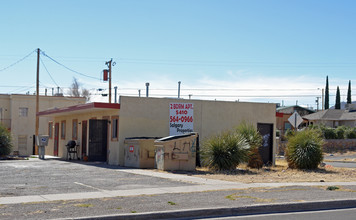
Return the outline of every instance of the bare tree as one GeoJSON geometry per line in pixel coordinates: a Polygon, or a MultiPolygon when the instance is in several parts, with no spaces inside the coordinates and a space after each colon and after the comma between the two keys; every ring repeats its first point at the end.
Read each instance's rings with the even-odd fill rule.
{"type": "Polygon", "coordinates": [[[75,77],[73,77],[73,83],[72,83],[70,88],[69,95],[73,97],[85,97],[87,102],[88,101],[90,100],[90,94],[89,90],[84,88],[80,88],[81,86],[81,85],[75,77]]]}

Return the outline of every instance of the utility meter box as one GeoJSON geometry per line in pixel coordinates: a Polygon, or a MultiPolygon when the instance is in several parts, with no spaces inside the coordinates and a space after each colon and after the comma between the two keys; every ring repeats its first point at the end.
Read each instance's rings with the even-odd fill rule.
{"type": "Polygon", "coordinates": [[[155,148],[154,141],[160,138],[161,137],[132,137],[130,138],[125,138],[124,145],[125,143],[124,154],[125,159],[124,166],[126,167],[145,168],[149,168],[153,169],[154,167],[155,155],[155,148]]]}
{"type": "Polygon", "coordinates": [[[188,134],[178,135],[162,138],[155,141],[156,154],[155,155],[155,168],[162,170],[169,170],[173,171],[174,170],[191,171],[195,170],[196,166],[196,151],[198,140],[198,133],[190,133],[188,134]]]}
{"type": "Polygon", "coordinates": [[[48,144],[49,136],[47,135],[39,135],[37,136],[36,137],[36,142],[37,146],[42,147],[48,146],[48,144]]]}
{"type": "Polygon", "coordinates": [[[38,147],[39,154],[39,158],[41,159],[45,159],[45,147],[48,146],[48,142],[49,136],[47,135],[39,135],[37,136],[36,137],[36,143],[38,147]]]}

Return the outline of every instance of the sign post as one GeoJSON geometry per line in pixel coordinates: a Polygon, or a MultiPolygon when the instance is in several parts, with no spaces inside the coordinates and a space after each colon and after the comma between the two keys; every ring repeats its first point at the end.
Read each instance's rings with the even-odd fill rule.
{"type": "Polygon", "coordinates": [[[297,127],[303,122],[303,118],[295,111],[288,119],[288,120],[294,128],[296,132],[297,131],[297,127]]]}

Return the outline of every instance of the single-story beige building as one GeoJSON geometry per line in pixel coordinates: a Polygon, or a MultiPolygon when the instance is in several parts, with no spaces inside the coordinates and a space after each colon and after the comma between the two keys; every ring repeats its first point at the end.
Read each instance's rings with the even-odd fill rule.
{"type": "MultiPolygon", "coordinates": [[[[7,128],[11,132],[13,145],[13,152],[22,156],[26,156],[34,154],[34,141],[36,118],[36,95],[10,94],[0,94],[0,123],[7,128]]],[[[85,97],[47,96],[39,96],[39,110],[43,111],[50,108],[62,108],[66,106],[71,106],[85,103],[85,97]]],[[[39,133],[47,133],[48,118],[41,117],[39,121],[39,133]]]]}
{"type": "Polygon", "coordinates": [[[313,124],[316,125],[321,124],[334,128],[341,126],[356,127],[356,111],[353,109],[328,109],[326,110],[320,111],[315,113],[303,116],[303,119],[307,120],[309,124],[313,124]]]}
{"type": "Polygon", "coordinates": [[[71,140],[76,140],[79,144],[78,157],[82,158],[86,155],[91,160],[101,160],[113,165],[124,165],[124,142],[126,138],[135,137],[162,137],[190,132],[198,132],[201,143],[212,135],[234,128],[244,121],[253,124],[261,133],[264,141],[261,150],[263,161],[274,164],[276,108],[275,104],[269,103],[230,102],[224,101],[189,100],[182,99],[164,98],[130,97],[120,96],[120,104],[98,103],[97,102],[40,112],[38,116],[50,118],[48,133],[50,137],[49,145],[46,149],[46,154],[55,155],[66,158],[67,154],[65,145],[71,140]]]}

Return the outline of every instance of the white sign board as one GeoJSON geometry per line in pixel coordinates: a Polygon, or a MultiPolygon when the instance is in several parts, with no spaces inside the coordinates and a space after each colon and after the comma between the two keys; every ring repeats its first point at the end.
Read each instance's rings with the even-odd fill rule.
{"type": "Polygon", "coordinates": [[[193,132],[194,130],[193,125],[194,119],[193,115],[194,111],[194,107],[193,103],[170,103],[169,106],[170,111],[169,118],[169,134],[171,135],[175,135],[193,132]]]}
{"type": "Polygon", "coordinates": [[[294,112],[288,119],[288,120],[294,128],[298,127],[303,121],[302,117],[296,112],[294,112]]]}

